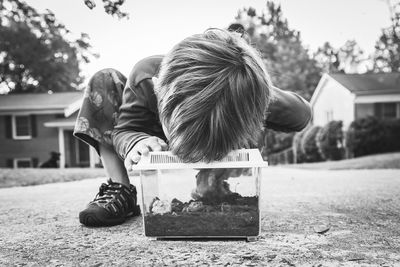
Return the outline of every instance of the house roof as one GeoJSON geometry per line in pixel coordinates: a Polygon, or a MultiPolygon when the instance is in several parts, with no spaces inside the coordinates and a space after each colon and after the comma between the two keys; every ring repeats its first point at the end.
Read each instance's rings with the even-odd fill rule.
{"type": "Polygon", "coordinates": [[[377,73],[355,74],[329,74],[330,78],[331,77],[341,84],[353,93],[357,95],[381,94],[400,93],[400,73],[395,72],[391,73],[377,73]]]}
{"type": "Polygon", "coordinates": [[[36,94],[16,94],[0,95],[0,113],[4,114],[6,113],[10,114],[20,112],[28,112],[33,114],[38,113],[64,113],[67,118],[72,114],[79,109],[83,96],[83,92],[79,91],[74,92],[67,92],[48,94],[44,94],[40,93],[36,94]]]}
{"type": "Polygon", "coordinates": [[[46,122],[43,124],[47,127],[53,128],[62,127],[72,127],[74,126],[76,121],[76,117],[71,117],[69,118],[59,119],[52,121],[46,122]]]}
{"type": "Polygon", "coordinates": [[[73,128],[75,125],[76,120],[78,113],[79,112],[76,112],[67,118],[63,118],[57,119],[50,121],[45,122],[44,125],[45,127],[56,128],[60,127],[69,128],[73,128]]]}

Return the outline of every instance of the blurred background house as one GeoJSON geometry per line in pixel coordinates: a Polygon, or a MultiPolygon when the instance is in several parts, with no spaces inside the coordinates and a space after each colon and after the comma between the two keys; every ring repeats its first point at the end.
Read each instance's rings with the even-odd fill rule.
{"type": "Polygon", "coordinates": [[[391,119],[400,118],[400,73],[394,72],[392,73],[375,73],[353,74],[324,74],[318,84],[311,99],[311,103],[313,110],[313,124],[323,126],[333,120],[341,120],[346,130],[354,120],[372,116],[382,119],[391,119]]]}
{"type": "Polygon", "coordinates": [[[1,95],[0,100],[0,168],[5,167],[13,168],[30,167],[37,167],[48,159],[51,151],[57,151],[61,154],[59,162],[60,168],[69,167],[94,167],[99,160],[96,152],[90,149],[87,145],[72,136],[76,117],[79,110],[83,94],[81,91],[76,92],[67,92],[48,94],[39,93],[35,94],[17,94],[1,95]]]}
{"type": "Polygon", "coordinates": [[[314,119],[306,129],[298,133],[289,133],[265,130],[258,143],[264,157],[271,164],[281,164],[338,160],[366,155],[400,151],[400,77],[400,0],[377,0],[337,1],[303,0],[294,1],[260,0],[249,2],[245,0],[219,1],[208,0],[193,2],[189,5],[184,0],[178,0],[173,4],[156,0],[140,1],[102,1],[98,0],[56,1],[2,0],[0,4],[0,167],[36,167],[49,158],[50,152],[61,153],[59,167],[94,167],[99,161],[94,151],[71,136],[81,93],[90,76],[100,69],[112,67],[127,75],[137,61],[146,56],[165,53],[185,37],[203,31],[209,27],[227,28],[234,23],[240,23],[246,30],[242,36],[259,51],[273,84],[281,89],[294,92],[312,102],[314,119]]]}

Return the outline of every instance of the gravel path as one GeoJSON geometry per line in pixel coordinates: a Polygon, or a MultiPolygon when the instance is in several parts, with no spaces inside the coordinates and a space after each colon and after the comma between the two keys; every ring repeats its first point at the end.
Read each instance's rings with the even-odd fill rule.
{"type": "Polygon", "coordinates": [[[79,266],[186,265],[191,266],[195,265],[300,266],[378,266],[400,266],[400,170],[364,170],[342,171],[305,170],[274,168],[263,171],[262,192],[262,233],[258,241],[249,243],[241,240],[153,241],[143,235],[141,218],[134,218],[119,226],[108,228],[87,228],[80,225],[77,217],[78,213],[97,192],[98,187],[105,179],[93,179],[74,182],[25,187],[0,189],[0,266],[79,266]],[[323,230],[329,230],[324,234],[317,234],[323,230]]]}

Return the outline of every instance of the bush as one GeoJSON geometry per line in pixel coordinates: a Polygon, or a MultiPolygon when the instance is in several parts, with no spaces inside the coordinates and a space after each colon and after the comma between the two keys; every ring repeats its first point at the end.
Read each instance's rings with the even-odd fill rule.
{"type": "Polygon", "coordinates": [[[381,120],[375,117],[367,117],[356,120],[352,122],[346,135],[346,145],[353,156],[358,157],[360,156],[374,154],[387,152],[400,151],[400,142],[399,138],[400,134],[400,119],[391,119],[381,120]]]}
{"type": "Polygon", "coordinates": [[[270,155],[278,153],[285,150],[289,148],[291,148],[293,139],[294,133],[288,133],[273,131],[275,130],[266,129],[260,137],[258,141],[258,146],[264,159],[269,159],[270,155]]]}
{"type": "Polygon", "coordinates": [[[400,151],[400,119],[387,119],[383,121],[386,131],[386,139],[385,137],[386,143],[385,152],[391,152],[400,151]]]}
{"type": "Polygon", "coordinates": [[[266,141],[267,150],[268,154],[278,153],[291,147],[293,139],[294,133],[289,133],[273,131],[274,130],[268,130],[266,134],[266,138],[267,142],[266,141]]]}
{"type": "Polygon", "coordinates": [[[322,158],[319,152],[318,145],[317,147],[316,137],[319,132],[322,128],[319,126],[314,126],[310,127],[305,131],[303,136],[301,140],[301,149],[303,153],[305,156],[305,161],[308,162],[315,162],[322,161],[322,158]]]}
{"type": "Polygon", "coordinates": [[[301,147],[301,141],[306,130],[302,130],[304,131],[298,132],[293,136],[292,146],[294,161],[296,163],[302,163],[306,161],[306,158],[301,147]]]}
{"type": "Polygon", "coordinates": [[[342,121],[330,121],[319,131],[316,137],[317,146],[319,150],[321,157],[325,160],[338,160],[343,159],[344,155],[343,138],[343,132],[342,128],[343,124],[342,121]]]}
{"type": "Polygon", "coordinates": [[[268,164],[271,165],[286,164],[290,164],[294,162],[293,154],[293,150],[291,147],[287,149],[279,152],[278,153],[270,154],[268,157],[268,164]]]}

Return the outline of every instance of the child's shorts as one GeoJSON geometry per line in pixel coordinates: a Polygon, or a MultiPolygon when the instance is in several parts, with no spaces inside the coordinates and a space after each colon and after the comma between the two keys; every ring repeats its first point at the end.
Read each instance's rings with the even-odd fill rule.
{"type": "Polygon", "coordinates": [[[73,135],[95,148],[99,154],[99,143],[112,148],[112,143],[111,134],[113,129],[117,122],[119,111],[122,101],[122,96],[124,87],[127,80],[125,76],[118,71],[113,69],[105,69],[98,72],[91,78],[85,91],[83,102],[76,121],[74,132],[73,135]]]}

